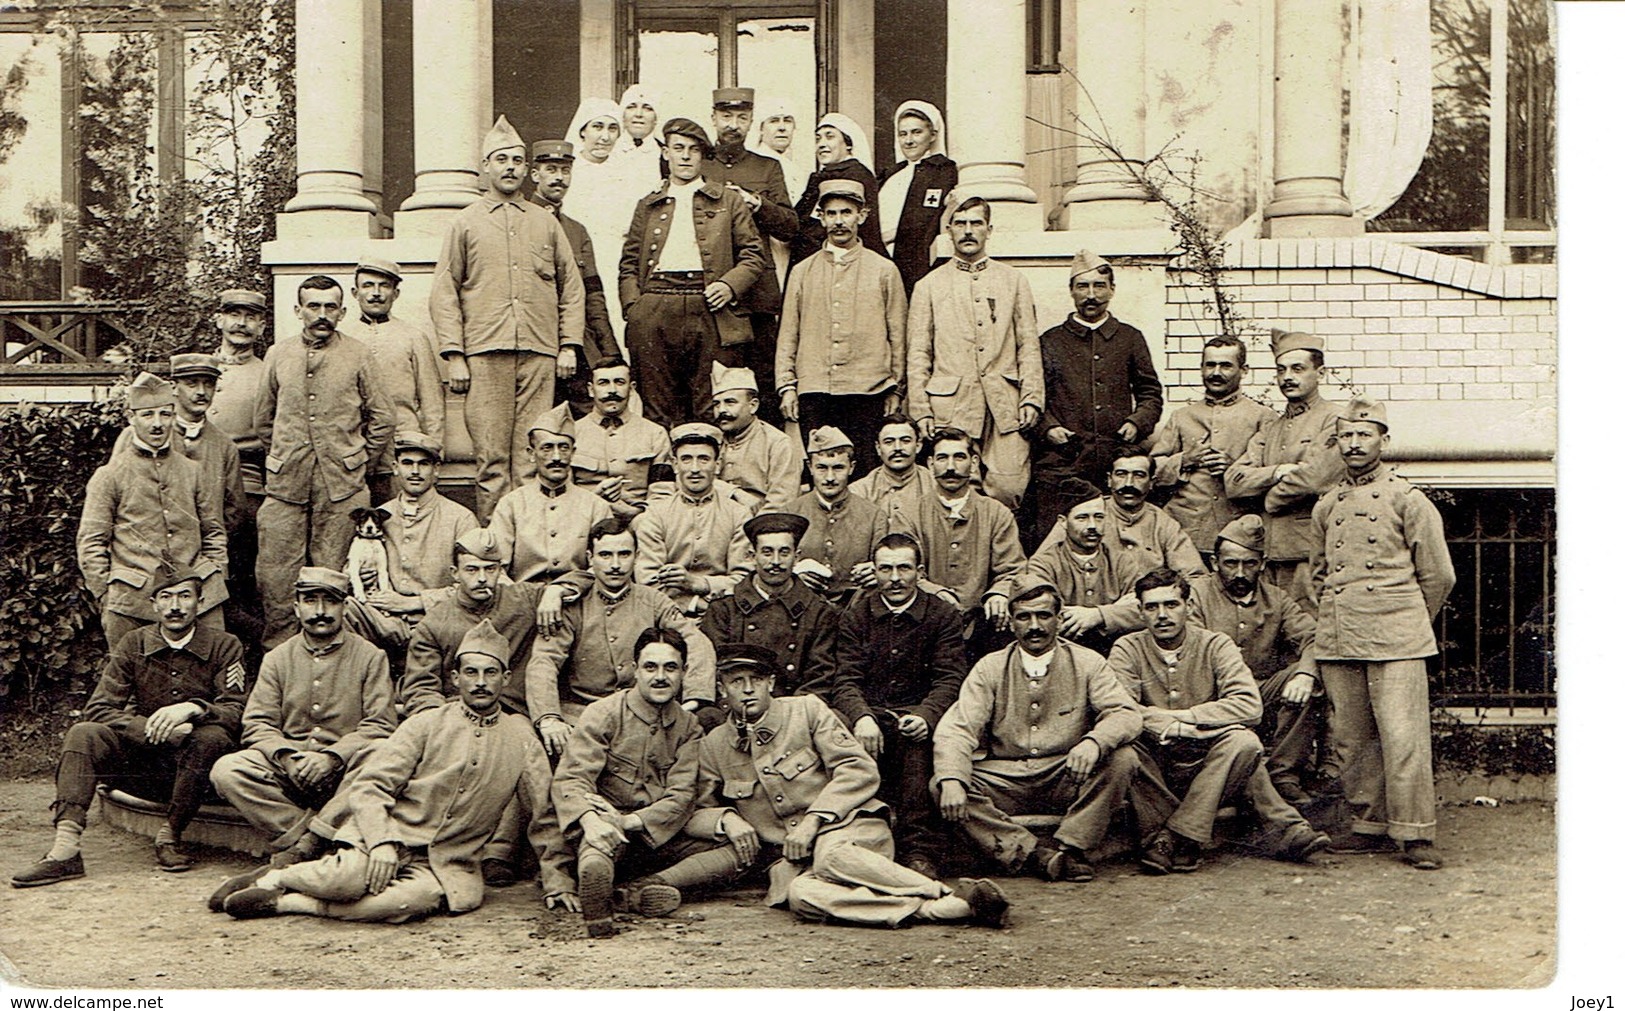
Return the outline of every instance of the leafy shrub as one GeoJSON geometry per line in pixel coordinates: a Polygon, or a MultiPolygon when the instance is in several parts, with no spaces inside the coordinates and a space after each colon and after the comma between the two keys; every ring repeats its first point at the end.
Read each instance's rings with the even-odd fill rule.
{"type": "Polygon", "coordinates": [[[86,484],[94,471],[106,460],[125,421],[122,399],[97,403],[26,405],[0,410],[0,542],[0,709],[13,710],[20,704],[36,707],[44,697],[83,686],[105,657],[98,616],[76,563],[75,542],[86,484]]]}
{"type": "Polygon", "coordinates": [[[1552,774],[1556,769],[1556,745],[1552,726],[1491,727],[1467,722],[1446,710],[1437,709],[1432,712],[1433,759],[1437,769],[1469,774],[1518,776],[1552,774]]]}

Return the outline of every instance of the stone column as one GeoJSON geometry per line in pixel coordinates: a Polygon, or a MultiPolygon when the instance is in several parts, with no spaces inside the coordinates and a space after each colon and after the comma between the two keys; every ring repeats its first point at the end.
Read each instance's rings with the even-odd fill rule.
{"type": "Polygon", "coordinates": [[[959,164],[959,190],[983,196],[995,205],[994,224],[999,231],[1041,231],[1044,227],[1044,210],[1025,178],[1026,48],[1026,0],[947,0],[947,109],[949,154],[959,164]]]}
{"type": "Polygon", "coordinates": [[[278,238],[352,238],[378,235],[377,206],[363,194],[366,124],[366,0],[296,0],[296,100],[299,111],[296,127],[297,190],[278,219],[278,238]]]}
{"type": "Polygon", "coordinates": [[[1275,0],[1274,165],[1273,197],[1262,212],[1268,237],[1340,236],[1361,234],[1362,229],[1343,190],[1342,139],[1343,120],[1342,79],[1344,20],[1335,4],[1329,7],[1323,0],[1275,0]]]}
{"type": "Polygon", "coordinates": [[[364,34],[364,133],[363,194],[378,210],[381,227],[387,232],[389,225],[388,209],[384,205],[382,189],[383,161],[382,18],[381,0],[363,0],[364,34]]]}
{"type": "Polygon", "coordinates": [[[480,143],[492,124],[492,10],[490,0],[413,0],[414,124],[415,191],[404,201],[395,219],[396,236],[439,236],[448,220],[457,211],[480,197],[480,143]]]}
{"type": "Polygon", "coordinates": [[[1138,177],[1146,154],[1147,95],[1146,0],[1091,0],[1087,5],[1078,2],[1075,20],[1076,53],[1085,54],[1111,53],[1110,60],[1077,58],[1079,83],[1074,111],[1081,122],[1069,123],[1080,135],[1076,184],[1066,194],[1061,223],[1069,230],[1136,229],[1157,227],[1155,206],[1138,177]],[[1116,149],[1116,157],[1090,138],[1098,135],[1116,149]]]}

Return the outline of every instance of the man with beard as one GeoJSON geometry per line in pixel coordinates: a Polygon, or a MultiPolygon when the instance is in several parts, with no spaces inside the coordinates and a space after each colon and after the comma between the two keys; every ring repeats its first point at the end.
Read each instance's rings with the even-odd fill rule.
{"type": "Polygon", "coordinates": [[[266,500],[259,512],[258,574],[266,615],[263,642],[269,650],[294,632],[293,587],[299,569],[306,564],[342,571],[354,527],[350,511],[370,505],[364,468],[391,444],[395,415],[378,375],[373,354],[363,344],[337,330],[345,312],[342,287],[332,278],[317,274],[298,286],[296,312],[303,325],[299,340],[276,343],[269,351],[256,406],[256,429],[267,452],[266,500]]]}
{"type": "MultiPolygon", "coordinates": [[[[400,293],[402,274],[398,264],[380,257],[366,256],[357,263],[352,290],[361,312],[362,326],[356,337],[372,352],[381,395],[394,409],[396,429],[419,432],[443,444],[445,429],[445,410],[439,360],[428,334],[415,324],[391,315],[400,293]]],[[[373,504],[381,505],[393,496],[394,460],[387,449],[369,467],[368,479],[373,504]]]]}
{"type": "MultiPolygon", "coordinates": [[[[775,389],[777,316],[781,308],[780,279],[771,265],[771,252],[765,247],[770,237],[789,243],[798,235],[799,221],[793,205],[794,196],[787,191],[783,167],[779,160],[747,149],[746,144],[754,113],[755,93],[752,88],[720,88],[713,91],[712,123],[717,139],[715,150],[706,157],[699,170],[705,179],[738,195],[745,203],[763,243],[763,264],[758,277],[748,289],[737,294],[741,310],[749,314],[753,337],[743,351],[745,366],[755,373],[759,388],[775,389]]],[[[783,423],[777,402],[763,404],[763,416],[776,426],[783,423]]]]}
{"type": "Polygon", "coordinates": [[[877,504],[887,516],[888,530],[904,529],[912,520],[920,500],[932,494],[934,483],[930,469],[918,463],[921,446],[919,429],[907,415],[896,413],[882,418],[874,447],[881,464],[852,483],[852,493],[877,504]]]}
{"type": "Polygon", "coordinates": [[[712,363],[712,411],[714,420],[724,437],[718,476],[738,490],[735,499],[750,507],[752,514],[763,511],[775,512],[784,509],[799,492],[801,453],[792,438],[758,417],[761,404],[755,375],[748,369],[723,367],[720,363],[712,363]]]}
{"type": "Polygon", "coordinates": [[[639,515],[647,505],[651,466],[670,461],[671,437],[664,428],[638,414],[629,413],[629,404],[636,388],[628,362],[617,355],[603,358],[591,368],[589,392],[593,409],[577,424],[575,452],[570,459],[574,483],[599,495],[617,516],[629,519],[639,515]]]}
{"type": "Polygon", "coordinates": [[[939,427],[954,427],[977,439],[985,475],[985,492],[1013,511],[1019,504],[1029,482],[1029,446],[1026,433],[1038,427],[1045,408],[1045,384],[1031,291],[1024,273],[987,255],[992,208],[984,198],[974,196],[960,202],[948,216],[948,230],[954,245],[953,258],[921,279],[914,290],[907,330],[908,410],[928,440],[939,427]]]}
{"type": "Polygon", "coordinates": [[[685,614],[697,617],[714,601],[729,593],[750,571],[750,549],[742,528],[752,514],[744,505],[720,493],[717,484],[718,454],[724,438],[715,426],[696,423],[680,426],[672,431],[672,455],[677,487],[675,496],[651,504],[635,521],[638,542],[635,581],[656,587],[676,601],[685,614]]]}
{"type": "Polygon", "coordinates": [[[785,295],[777,358],[777,388],[786,420],[798,421],[804,434],[839,421],[855,437],[862,469],[869,470],[877,463],[872,446],[884,416],[895,412],[899,406],[905,360],[907,301],[898,270],[885,256],[859,243],[858,228],[871,214],[861,185],[851,180],[831,179],[821,184],[817,202],[826,233],[823,247],[792,270],[785,295]]]}
{"type": "Polygon", "coordinates": [[[1250,727],[1258,722],[1262,709],[1257,686],[1236,644],[1228,636],[1188,624],[1190,587],[1183,575],[1162,567],[1140,578],[1134,587],[1148,627],[1121,638],[1113,648],[1106,666],[1122,683],[1143,717],[1144,727],[1134,745],[1140,768],[1129,794],[1141,837],[1141,867],[1148,874],[1186,873],[1198,869],[1202,847],[1210,843],[1218,808],[1228,802],[1247,801],[1260,821],[1268,847],[1277,859],[1302,860],[1329,845],[1328,837],[1312,828],[1275,790],[1260,760],[1263,747],[1250,727]]]}
{"type": "Polygon", "coordinates": [[[1151,451],[1156,468],[1155,488],[1173,489],[1164,510],[1180,524],[1211,565],[1213,555],[1209,548],[1222,529],[1245,511],[1224,490],[1224,473],[1243,455],[1260,429],[1277,418],[1276,412],[1239,392],[1248,373],[1246,344],[1236,338],[1222,335],[1210,339],[1204,344],[1201,368],[1204,401],[1179,407],[1159,432],[1151,451]]]}
{"type": "Polygon", "coordinates": [[[501,116],[483,142],[483,165],[492,189],[453,218],[437,262],[429,306],[442,357],[447,361],[451,392],[466,395],[465,418],[476,456],[476,514],[485,523],[505,492],[524,483],[532,474],[524,440],[530,422],[554,403],[555,380],[569,380],[580,366],[585,322],[585,288],[569,242],[557,218],[521,197],[527,164],[526,144],[501,116]]]}
{"type": "Polygon", "coordinates": [[[457,649],[458,702],[408,718],[334,803],[323,810],[317,829],[336,844],[328,855],[280,868],[266,868],[229,880],[209,902],[238,920],[296,913],[350,921],[402,923],[443,910],[456,914],[479,908],[485,893],[477,861],[482,847],[515,794],[528,799],[547,790],[547,768],[523,719],[501,711],[500,699],[510,675],[506,639],[484,622],[472,628],[457,649]]]}
{"type": "Polygon", "coordinates": [[[588,531],[596,522],[613,514],[606,499],[571,482],[571,464],[575,446],[576,427],[566,404],[559,404],[539,417],[528,427],[526,451],[538,481],[514,489],[504,496],[492,513],[489,528],[500,545],[511,577],[517,582],[546,582],[585,566],[588,531]]]}
{"type": "MultiPolygon", "coordinates": [[[[1162,387],[1142,332],[1112,315],[1108,308],[1116,289],[1112,267],[1089,250],[1080,250],[1072,260],[1069,285],[1076,312],[1040,336],[1046,405],[1034,467],[1035,516],[1040,524],[1056,513],[1055,497],[1060,480],[1079,473],[1094,480],[1107,472],[1113,454],[1124,444],[1136,444],[1150,437],[1160,417],[1163,403],[1162,387]]],[[[1028,528],[1034,536],[1040,525],[1028,528]]]]}
{"type": "Polygon", "coordinates": [[[823,427],[810,432],[808,443],[812,490],[791,502],[786,511],[807,520],[812,536],[801,539],[797,577],[836,608],[843,608],[860,586],[872,588],[877,585],[870,556],[879,540],[888,533],[887,516],[879,506],[850,492],[849,483],[853,470],[854,442],[837,427],[823,427]]]}
{"type": "Polygon", "coordinates": [[[574,413],[583,414],[590,409],[589,369],[593,369],[606,359],[619,357],[620,353],[606,301],[604,285],[596,262],[598,253],[585,226],[562,211],[562,204],[571,186],[574,161],[573,146],[565,140],[546,140],[533,143],[531,178],[535,185],[532,202],[556,215],[570,246],[583,281],[585,323],[583,347],[586,363],[560,386],[559,399],[568,401],[574,413]]]}
{"type": "Polygon", "coordinates": [[[151,603],[151,581],[166,563],[192,568],[200,581],[198,607],[201,624],[222,629],[227,571],[227,533],[221,517],[221,493],[205,484],[219,474],[205,475],[198,464],[176,450],[173,429],[176,410],[172,385],[144,371],[127,387],[125,412],[130,428],[116,443],[107,463],[97,469],[87,483],[76,536],[77,561],[86,586],[100,612],[102,628],[110,651],[131,631],[156,620],[151,603]]]}
{"type": "Polygon", "coordinates": [[[1225,470],[1224,489],[1232,501],[1262,495],[1265,532],[1266,578],[1284,589],[1311,615],[1319,608],[1309,581],[1308,559],[1315,547],[1310,516],[1318,496],[1340,480],[1343,465],[1336,448],[1334,428],[1340,405],[1323,399],[1318,391],[1325,377],[1324,339],[1310,334],[1274,332],[1271,342],[1276,365],[1276,382],[1288,404],[1282,417],[1263,424],[1250,442],[1246,454],[1225,470]]]}
{"type": "Polygon", "coordinates": [[[667,916],[681,905],[680,890],[647,877],[695,853],[728,848],[725,842],[700,840],[683,834],[697,790],[698,744],[705,731],[676,701],[687,676],[689,645],[681,635],[669,629],[646,628],[637,636],[632,655],[636,658],[635,683],[587,706],[561,757],[553,783],[553,798],[565,839],[575,852],[579,895],[589,937],[613,936],[612,912],[618,908],[650,916],[667,916]],[[613,888],[617,877],[628,883],[620,891],[613,888]]]}
{"type": "Polygon", "coordinates": [[[1128,745],[1140,731],[1141,721],[1132,701],[1096,652],[1060,639],[1059,595],[1054,585],[1039,576],[1018,575],[1011,588],[1011,622],[1016,642],[977,661],[935,732],[935,773],[931,781],[944,819],[962,828],[980,850],[1000,862],[1008,874],[1026,873],[1052,881],[1087,881],[1095,877],[1089,854],[1103,839],[1135,776],[1137,761],[1128,745]],[[1063,813],[1054,848],[1043,845],[1011,815],[1063,813]]]}
{"type": "Polygon", "coordinates": [[[1259,516],[1248,514],[1235,519],[1220,532],[1214,544],[1215,573],[1192,581],[1189,618],[1200,626],[1228,635],[1237,645],[1259,686],[1263,708],[1262,729],[1270,752],[1265,767],[1278,792],[1290,803],[1301,806],[1312,799],[1304,788],[1314,772],[1314,751],[1325,729],[1326,703],[1312,649],[1316,623],[1284,590],[1259,579],[1264,563],[1264,528],[1259,516]]]}
{"type": "Polygon", "coordinates": [[[56,777],[55,838],[41,860],[12,876],[13,887],[38,887],[85,876],[80,842],[98,781],[167,803],[166,820],[155,842],[155,857],[161,871],[186,871],[193,860],[179,849],[179,840],[204,800],[210,767],[235,745],[242,713],[245,674],[240,643],[228,633],[195,624],[201,579],[191,568],[163,567],[151,577],[149,606],[158,620],[125,636],[111,652],[83,717],[65,733],[56,777]]]}
{"type": "Polygon", "coordinates": [[[1333,852],[1391,851],[1392,841],[1401,843],[1401,859],[1420,870],[1442,867],[1443,857],[1433,845],[1436,830],[1426,658],[1439,652],[1432,627],[1456,579],[1439,512],[1426,496],[1382,462],[1389,440],[1386,406],[1363,396],[1354,397],[1336,418],[1334,432],[1345,474],[1314,506],[1311,521],[1311,581],[1321,603],[1313,650],[1330,702],[1331,746],[1354,824],[1333,852]]]}
{"type": "Polygon", "coordinates": [[[299,572],[293,593],[300,632],[267,653],[243,713],[242,749],[215,762],[210,778],[217,792],[268,838],[273,866],[314,858],[321,841],[307,832],[314,816],[336,793],[346,773],[358,767],[397,725],[393,688],[384,652],[344,628],[342,617],[350,583],[344,573],[319,567],[303,567],[299,572]]]}

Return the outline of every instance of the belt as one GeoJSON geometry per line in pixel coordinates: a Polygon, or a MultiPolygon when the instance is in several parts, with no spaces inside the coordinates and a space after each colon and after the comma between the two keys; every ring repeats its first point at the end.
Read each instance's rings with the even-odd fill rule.
{"type": "Polygon", "coordinates": [[[706,284],[703,271],[678,271],[674,272],[657,272],[650,275],[644,289],[644,293],[666,294],[688,294],[702,292],[706,284]]]}

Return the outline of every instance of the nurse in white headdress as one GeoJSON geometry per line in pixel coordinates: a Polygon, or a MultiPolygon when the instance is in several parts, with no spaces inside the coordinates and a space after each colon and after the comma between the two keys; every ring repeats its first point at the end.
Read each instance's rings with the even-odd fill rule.
{"type": "Polygon", "coordinates": [[[658,103],[652,90],[640,84],[633,84],[621,96],[621,134],[612,156],[613,165],[623,176],[629,189],[642,196],[660,187],[661,181],[661,161],[662,141],[658,134],[658,103]]]}
{"type": "MultiPolygon", "coordinates": [[[[756,131],[747,145],[751,151],[779,160],[784,174],[787,194],[793,199],[799,197],[805,189],[809,169],[805,161],[796,155],[801,145],[796,145],[797,123],[789,102],[775,96],[759,96],[756,103],[756,131]]],[[[770,243],[781,287],[786,280],[790,258],[790,245],[784,241],[770,236],[770,243]]]]}
{"type": "Polygon", "coordinates": [[[576,157],[566,211],[587,229],[604,282],[605,299],[618,343],[622,341],[624,354],[623,323],[617,281],[618,263],[637,198],[654,187],[633,194],[631,183],[612,157],[622,132],[621,107],[609,99],[588,98],[581,101],[564,138],[575,146],[576,157]]]}

